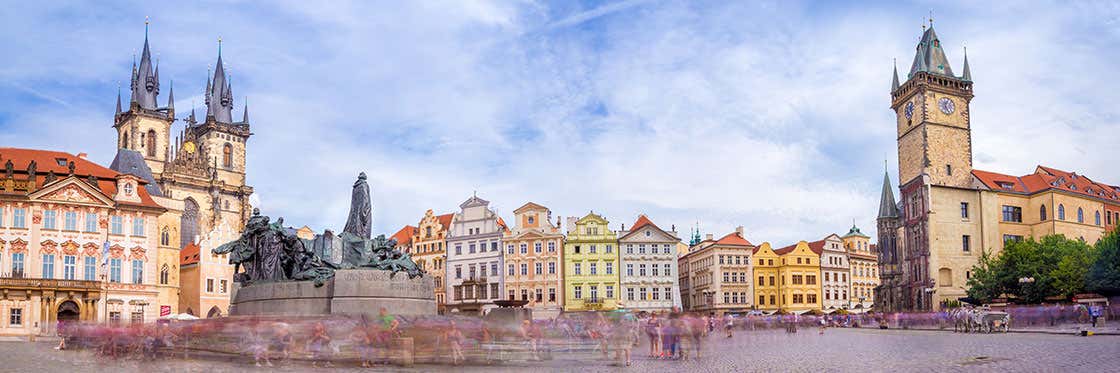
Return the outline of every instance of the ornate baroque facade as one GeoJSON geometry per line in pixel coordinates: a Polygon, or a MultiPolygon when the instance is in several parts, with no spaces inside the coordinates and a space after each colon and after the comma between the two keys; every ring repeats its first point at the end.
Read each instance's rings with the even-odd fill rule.
{"type": "Polygon", "coordinates": [[[549,318],[557,316],[562,309],[563,303],[562,261],[561,256],[563,249],[564,237],[560,230],[559,218],[553,225],[550,209],[535,203],[528,202],[514,211],[515,216],[513,229],[505,234],[503,241],[505,246],[504,259],[507,269],[505,279],[505,287],[510,299],[525,300],[529,302],[526,307],[532,308],[534,318],[549,318]]]}
{"type": "Polygon", "coordinates": [[[433,276],[435,292],[435,297],[440,314],[445,311],[446,299],[445,285],[447,272],[446,267],[447,258],[446,249],[446,238],[451,225],[453,214],[436,215],[429,209],[420,221],[411,241],[412,257],[429,275],[433,276]]]}
{"type": "Polygon", "coordinates": [[[687,254],[678,259],[682,305],[685,310],[718,314],[746,312],[754,306],[753,298],[756,290],[751,285],[751,279],[754,271],[752,261],[756,247],[744,238],[742,226],[735,231],[716,240],[709,234],[705,240],[694,243],[687,254]]]}
{"type": "Polygon", "coordinates": [[[617,309],[619,300],[619,276],[618,272],[619,256],[616,250],[618,241],[616,233],[608,229],[608,220],[592,212],[582,218],[569,217],[567,223],[567,238],[563,251],[565,292],[564,311],[600,311],[617,309]]]}
{"type": "Polygon", "coordinates": [[[675,226],[667,232],[650,221],[646,215],[641,214],[629,230],[622,229],[619,233],[620,279],[622,304],[627,310],[648,311],[670,311],[675,307],[680,308],[680,290],[677,280],[677,244],[681,242],[675,231],[675,226]]]}
{"type": "Polygon", "coordinates": [[[460,211],[453,216],[446,240],[447,254],[445,292],[450,295],[446,301],[447,312],[480,315],[495,307],[492,301],[501,299],[505,291],[501,269],[505,267],[502,262],[501,239],[508,229],[503,220],[489,208],[489,201],[473,196],[460,205],[460,211]]]}

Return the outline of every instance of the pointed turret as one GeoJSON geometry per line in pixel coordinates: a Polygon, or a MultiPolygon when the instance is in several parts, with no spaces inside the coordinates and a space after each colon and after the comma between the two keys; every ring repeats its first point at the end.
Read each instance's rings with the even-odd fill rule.
{"type": "Polygon", "coordinates": [[[930,27],[925,30],[919,43],[916,48],[916,52],[912,66],[908,77],[912,77],[919,72],[926,72],[945,76],[954,77],[952,70],[938,38],[931,23],[930,27]]]}
{"type": "Polygon", "coordinates": [[[967,56],[967,47],[964,47],[963,75],[960,79],[967,81],[972,81],[969,64],[967,56]]]}
{"type": "Polygon", "coordinates": [[[208,81],[208,89],[206,93],[207,101],[207,118],[213,117],[215,121],[222,123],[232,123],[232,97],[230,94],[231,89],[224,68],[221,52],[221,41],[219,38],[219,49],[217,62],[212,79],[208,81]]]}
{"type": "Polygon", "coordinates": [[[138,103],[141,108],[152,110],[157,110],[156,98],[158,94],[159,87],[158,76],[158,68],[154,68],[151,59],[151,55],[147,31],[148,26],[146,21],[145,28],[145,38],[140,61],[134,76],[131,95],[131,100],[138,103]]]}
{"type": "Polygon", "coordinates": [[[891,92],[893,92],[899,88],[900,86],[897,70],[897,61],[895,61],[893,69],[893,75],[892,79],[891,92]]]}
{"type": "Polygon", "coordinates": [[[885,169],[881,195],[881,199],[878,217],[879,219],[888,218],[896,218],[900,217],[897,207],[890,181],[889,174],[885,169]]]}
{"type": "Polygon", "coordinates": [[[118,86],[118,94],[117,98],[115,116],[119,116],[122,112],[122,108],[121,95],[120,89],[118,86]]]}
{"type": "Polygon", "coordinates": [[[172,81],[170,82],[169,83],[169,91],[167,108],[172,111],[174,110],[174,96],[173,85],[173,81],[172,81]]]}
{"type": "Polygon", "coordinates": [[[248,106],[247,102],[247,98],[243,109],[244,110],[242,123],[247,124],[249,123],[248,106]]]}

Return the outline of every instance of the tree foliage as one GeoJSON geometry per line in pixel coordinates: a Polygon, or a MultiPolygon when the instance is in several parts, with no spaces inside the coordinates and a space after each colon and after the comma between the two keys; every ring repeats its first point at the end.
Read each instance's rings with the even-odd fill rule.
{"type": "Polygon", "coordinates": [[[1089,291],[1106,295],[1120,295],[1120,228],[1117,228],[1098,241],[1096,245],[1097,254],[1096,259],[1088,271],[1086,281],[1086,287],[1089,291]]]}
{"type": "Polygon", "coordinates": [[[1014,296],[1027,303],[1039,303],[1051,296],[1070,297],[1075,294],[1084,292],[1089,268],[1094,262],[1094,248],[1082,241],[1069,239],[1061,235],[1044,236],[1041,240],[1008,241],[998,256],[983,255],[978,263],[973,269],[973,275],[968,282],[969,287],[968,295],[973,298],[986,301],[1006,295],[1014,296]]]}

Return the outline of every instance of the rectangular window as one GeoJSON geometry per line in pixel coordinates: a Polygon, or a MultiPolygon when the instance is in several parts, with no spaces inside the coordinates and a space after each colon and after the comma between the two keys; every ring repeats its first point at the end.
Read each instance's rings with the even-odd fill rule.
{"type": "Polygon", "coordinates": [[[12,227],[17,228],[26,228],[26,209],[20,208],[13,208],[13,216],[12,227]]]}
{"type": "Polygon", "coordinates": [[[1004,222],[1022,222],[1022,211],[1021,207],[1015,206],[1004,205],[1002,208],[1002,217],[1004,222]]]}
{"type": "Polygon", "coordinates": [[[477,278],[476,274],[477,274],[476,268],[474,264],[472,264],[468,266],[469,274],[469,279],[475,279],[477,278]]]}
{"type": "Polygon", "coordinates": [[[508,264],[508,275],[510,276],[514,276],[516,273],[516,267],[514,264],[510,264],[509,266],[508,264]]]}
{"type": "Polygon", "coordinates": [[[961,202],[960,205],[961,211],[960,211],[962,220],[963,219],[968,219],[969,217],[969,212],[968,208],[969,204],[966,202],[961,202]]]}
{"type": "Polygon", "coordinates": [[[551,254],[551,252],[555,252],[555,242],[548,242],[548,250],[551,254]]]}
{"type": "Polygon", "coordinates": [[[214,293],[214,279],[207,278],[206,283],[206,292],[214,293]]]}
{"type": "Polygon", "coordinates": [[[64,262],[64,279],[68,280],[72,280],[76,279],[76,256],[68,255],[63,256],[64,262]]]}
{"type": "Polygon", "coordinates": [[[64,213],[64,230],[73,231],[77,231],[77,212],[73,211],[68,211],[64,213]]]}
{"type": "Polygon", "coordinates": [[[500,298],[499,288],[499,284],[497,283],[490,283],[490,292],[495,299],[500,298]]]}
{"type": "Polygon", "coordinates": [[[528,289],[521,289],[521,297],[523,301],[528,301],[528,289]]]}
{"type": "Polygon", "coordinates": [[[627,276],[632,276],[634,275],[633,268],[633,264],[629,263],[626,265],[627,269],[626,267],[627,276]]]}
{"type": "Polygon", "coordinates": [[[521,267],[520,265],[521,271],[521,275],[523,275],[523,276],[528,274],[528,268],[527,263],[521,263],[521,267]]]}
{"type": "Polygon", "coordinates": [[[817,295],[815,294],[809,294],[807,295],[808,299],[808,303],[816,303],[817,301],[817,295]]]}
{"type": "Polygon", "coordinates": [[[44,229],[56,229],[56,210],[45,210],[43,213],[43,221],[42,225],[44,229]]]}
{"type": "Polygon", "coordinates": [[[556,273],[555,270],[556,267],[555,262],[549,262],[548,265],[548,273],[550,274],[554,274],[556,273]]]}
{"type": "Polygon", "coordinates": [[[522,243],[519,245],[520,249],[520,253],[523,254],[527,254],[527,244],[523,243],[522,243]]]}
{"type": "Polygon", "coordinates": [[[498,266],[498,262],[491,262],[490,265],[490,272],[491,276],[497,277],[499,274],[498,266]]]}
{"type": "Polygon", "coordinates": [[[123,234],[123,218],[120,216],[112,216],[110,219],[110,233],[112,234],[119,235],[123,234]]]}
{"type": "Polygon", "coordinates": [[[646,270],[646,264],[639,264],[639,276],[643,276],[642,277],[646,276],[647,271],[646,270]]]}
{"type": "Polygon", "coordinates": [[[42,254],[42,278],[47,279],[54,279],[54,262],[55,258],[53,254],[42,254]]]}
{"type": "Polygon", "coordinates": [[[91,256],[85,256],[84,260],[83,279],[87,281],[96,281],[96,258],[91,256]]]}
{"type": "Polygon", "coordinates": [[[660,293],[659,288],[654,287],[653,289],[652,287],[652,299],[655,300],[660,300],[660,293]]]}
{"type": "Polygon", "coordinates": [[[638,247],[638,253],[641,254],[645,254],[646,252],[646,248],[644,244],[639,244],[638,247]]]}
{"type": "Polygon", "coordinates": [[[541,253],[542,251],[542,245],[540,242],[536,242],[535,244],[534,242],[534,249],[535,253],[541,253]]]}
{"type": "Polygon", "coordinates": [[[631,301],[635,300],[634,288],[628,288],[630,287],[626,288],[627,296],[627,300],[631,301]]]}
{"type": "Polygon", "coordinates": [[[462,277],[462,269],[461,265],[456,265],[455,268],[455,278],[457,279],[461,279],[462,277]]]}
{"type": "Polygon", "coordinates": [[[806,284],[809,285],[815,285],[816,283],[816,276],[814,275],[806,275],[806,284]]]}
{"type": "Polygon", "coordinates": [[[970,252],[970,236],[968,235],[962,235],[962,251],[965,252],[970,252]]]}
{"type": "Polygon", "coordinates": [[[116,258],[111,258],[109,262],[110,266],[110,281],[116,283],[120,283],[122,275],[121,269],[122,263],[122,259],[116,258]]]}
{"type": "Polygon", "coordinates": [[[535,301],[538,302],[538,303],[543,301],[543,293],[542,289],[538,289],[540,288],[536,289],[535,290],[535,301]]]}
{"type": "Polygon", "coordinates": [[[491,246],[490,251],[492,252],[496,252],[498,251],[499,243],[496,241],[492,242],[491,241],[491,246]]]}
{"type": "Polygon", "coordinates": [[[121,321],[121,312],[117,311],[113,311],[109,312],[109,318],[110,324],[116,326],[116,325],[120,325],[121,321]]]}
{"type": "Polygon", "coordinates": [[[648,295],[647,288],[643,287],[642,287],[640,288],[639,289],[639,300],[643,300],[643,301],[648,299],[648,295]]]}
{"type": "Polygon", "coordinates": [[[1023,240],[1023,236],[1019,235],[1012,235],[1004,234],[1003,237],[1004,243],[1021,241],[1023,240]]]}
{"type": "Polygon", "coordinates": [[[85,232],[96,232],[98,223],[97,220],[97,214],[93,213],[86,213],[84,221],[84,227],[85,232]]]}
{"type": "Polygon", "coordinates": [[[581,264],[579,263],[574,263],[574,274],[577,275],[581,275],[581,264]]]}
{"type": "Polygon", "coordinates": [[[582,299],[582,286],[575,286],[574,289],[574,299],[582,299]]]}
{"type": "Polygon", "coordinates": [[[579,254],[581,253],[581,249],[580,245],[574,245],[573,248],[573,253],[575,254],[579,254]]]}
{"type": "Polygon", "coordinates": [[[658,267],[656,264],[652,264],[654,265],[651,265],[651,271],[652,271],[651,275],[654,276],[659,276],[659,272],[658,267]]]}
{"type": "Polygon", "coordinates": [[[143,261],[136,259],[131,261],[132,277],[132,284],[141,284],[143,279],[143,261]]]}
{"type": "Polygon", "coordinates": [[[11,308],[9,311],[9,326],[22,326],[22,308],[11,308]]]}
{"type": "Polygon", "coordinates": [[[474,243],[470,243],[469,246],[469,253],[472,254],[476,253],[476,244],[474,243]]]}
{"type": "Polygon", "coordinates": [[[612,275],[613,273],[613,263],[611,262],[606,262],[605,265],[606,274],[608,275],[612,275]]]}
{"type": "Polygon", "coordinates": [[[591,285],[589,288],[589,292],[590,298],[594,300],[599,299],[598,294],[598,286],[596,285],[591,285]]]}
{"type": "Polygon", "coordinates": [[[220,293],[225,294],[227,291],[227,280],[223,279],[221,280],[220,281],[220,288],[219,286],[220,293]]]}
{"type": "Polygon", "coordinates": [[[536,263],[535,264],[534,273],[535,275],[539,275],[543,274],[543,267],[542,263],[538,263],[540,262],[536,263]]]}
{"type": "Polygon", "coordinates": [[[514,245],[507,245],[507,253],[512,255],[513,253],[514,255],[514,245]]]}
{"type": "Polygon", "coordinates": [[[24,277],[24,253],[12,253],[12,277],[24,277]]]}
{"type": "Polygon", "coordinates": [[[555,302],[556,300],[556,289],[554,288],[550,288],[549,291],[549,301],[551,302],[555,302]]]}
{"type": "Polygon", "coordinates": [[[610,254],[613,252],[613,249],[611,244],[607,244],[605,247],[605,253],[610,254]]]}
{"type": "Polygon", "coordinates": [[[595,254],[597,250],[596,245],[589,245],[588,253],[593,254],[595,254]]]}
{"type": "Polygon", "coordinates": [[[596,275],[597,273],[597,263],[590,263],[589,266],[591,275],[596,275]]]}
{"type": "Polygon", "coordinates": [[[606,291],[606,299],[613,299],[614,297],[614,286],[612,285],[606,285],[605,289],[606,291]]]}
{"type": "Polygon", "coordinates": [[[132,236],[145,236],[145,219],[141,217],[133,217],[132,220],[132,236]]]}

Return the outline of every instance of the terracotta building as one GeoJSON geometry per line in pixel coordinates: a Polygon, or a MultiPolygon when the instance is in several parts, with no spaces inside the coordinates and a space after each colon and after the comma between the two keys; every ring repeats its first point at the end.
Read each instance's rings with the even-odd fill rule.
{"type": "Polygon", "coordinates": [[[561,254],[563,250],[564,236],[561,232],[559,219],[553,224],[550,209],[535,203],[529,202],[514,210],[514,228],[506,233],[503,242],[505,246],[504,257],[507,272],[504,278],[506,291],[509,298],[528,301],[527,307],[533,309],[533,318],[551,318],[559,315],[563,305],[563,279],[562,274],[563,264],[561,254]]]}
{"type": "Polygon", "coordinates": [[[445,292],[446,258],[446,237],[451,225],[453,214],[435,215],[430,208],[419,222],[415,232],[410,241],[410,252],[414,261],[429,275],[433,277],[435,296],[438,310],[441,314],[445,311],[446,299],[445,292]]]}
{"type": "Polygon", "coordinates": [[[5,168],[0,177],[0,321],[0,335],[54,334],[57,321],[142,322],[154,320],[158,315],[157,261],[158,249],[157,218],[166,211],[150,196],[147,182],[135,175],[123,174],[88,161],[83,153],[77,155],[54,151],[11,148],[0,148],[0,162],[5,168]]]}

